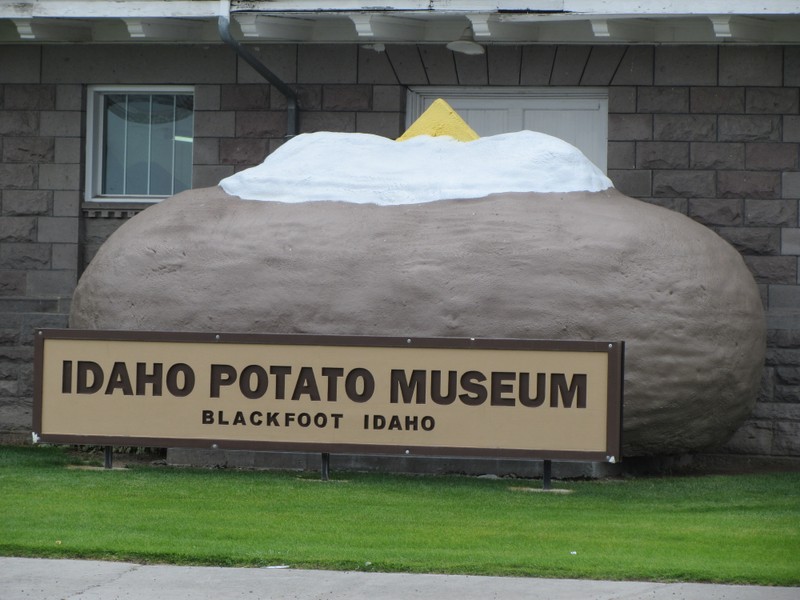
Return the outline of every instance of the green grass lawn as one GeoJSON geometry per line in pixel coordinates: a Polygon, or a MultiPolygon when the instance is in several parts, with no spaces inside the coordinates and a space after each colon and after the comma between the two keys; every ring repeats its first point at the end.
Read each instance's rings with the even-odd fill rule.
{"type": "Polygon", "coordinates": [[[282,564],[307,568],[673,581],[698,581],[800,586],[800,473],[559,482],[555,487],[572,489],[570,494],[533,493],[512,488],[539,488],[540,481],[334,473],[331,482],[320,482],[317,474],[159,468],[145,467],[111,471],[68,469],[74,458],[61,449],[49,447],[0,447],[0,554],[14,556],[74,557],[166,563],[259,566],[282,564]]]}

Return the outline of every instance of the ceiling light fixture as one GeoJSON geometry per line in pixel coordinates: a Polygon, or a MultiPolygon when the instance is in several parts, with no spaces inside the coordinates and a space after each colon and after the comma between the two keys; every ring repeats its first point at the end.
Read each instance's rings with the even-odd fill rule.
{"type": "Polygon", "coordinates": [[[485,50],[483,46],[475,41],[472,26],[467,26],[459,39],[450,42],[446,44],[446,48],[454,52],[457,52],[469,55],[480,55],[485,53],[485,50]]]}

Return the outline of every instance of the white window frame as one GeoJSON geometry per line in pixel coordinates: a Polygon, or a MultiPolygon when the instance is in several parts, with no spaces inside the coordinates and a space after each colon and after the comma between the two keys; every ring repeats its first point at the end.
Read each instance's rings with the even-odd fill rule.
{"type": "Polygon", "coordinates": [[[471,87],[465,86],[413,86],[408,89],[406,111],[406,130],[436,98],[452,99],[486,99],[487,103],[505,98],[550,101],[563,101],[577,105],[595,106],[601,118],[598,124],[600,137],[592,162],[605,173],[607,169],[608,122],[608,88],[583,87],[579,88],[565,87],[535,87],[517,86],[513,87],[497,86],[486,87],[480,86],[471,87]]]}
{"type": "Polygon", "coordinates": [[[103,127],[104,107],[103,98],[108,94],[190,94],[194,97],[195,91],[194,86],[164,85],[90,85],[87,93],[85,193],[84,197],[86,202],[119,203],[155,203],[167,197],[162,195],[105,195],[101,194],[102,186],[102,170],[103,156],[102,147],[104,134],[103,127]]]}

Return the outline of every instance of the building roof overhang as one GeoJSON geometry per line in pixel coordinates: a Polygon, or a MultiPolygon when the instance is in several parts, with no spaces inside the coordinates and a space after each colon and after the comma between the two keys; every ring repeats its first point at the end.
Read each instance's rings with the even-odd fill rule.
{"type": "Polygon", "coordinates": [[[485,44],[584,43],[649,44],[800,44],[800,1],[792,0],[530,0],[397,0],[371,3],[360,0],[146,0],[109,1],[97,0],[22,0],[0,4],[0,43],[130,43],[147,42],[170,43],[218,43],[217,16],[230,13],[234,32],[242,41],[257,43],[448,43],[470,30],[476,41],[485,44]]]}

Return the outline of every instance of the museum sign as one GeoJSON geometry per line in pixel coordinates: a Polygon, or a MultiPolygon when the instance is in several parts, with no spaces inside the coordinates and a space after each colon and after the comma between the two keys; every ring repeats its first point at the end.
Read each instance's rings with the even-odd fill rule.
{"type": "Polygon", "coordinates": [[[614,462],[619,460],[622,400],[623,343],[617,342],[450,338],[410,338],[57,330],[40,330],[36,337],[34,431],[40,441],[82,444],[301,451],[339,453],[506,457],[614,462]]]}

